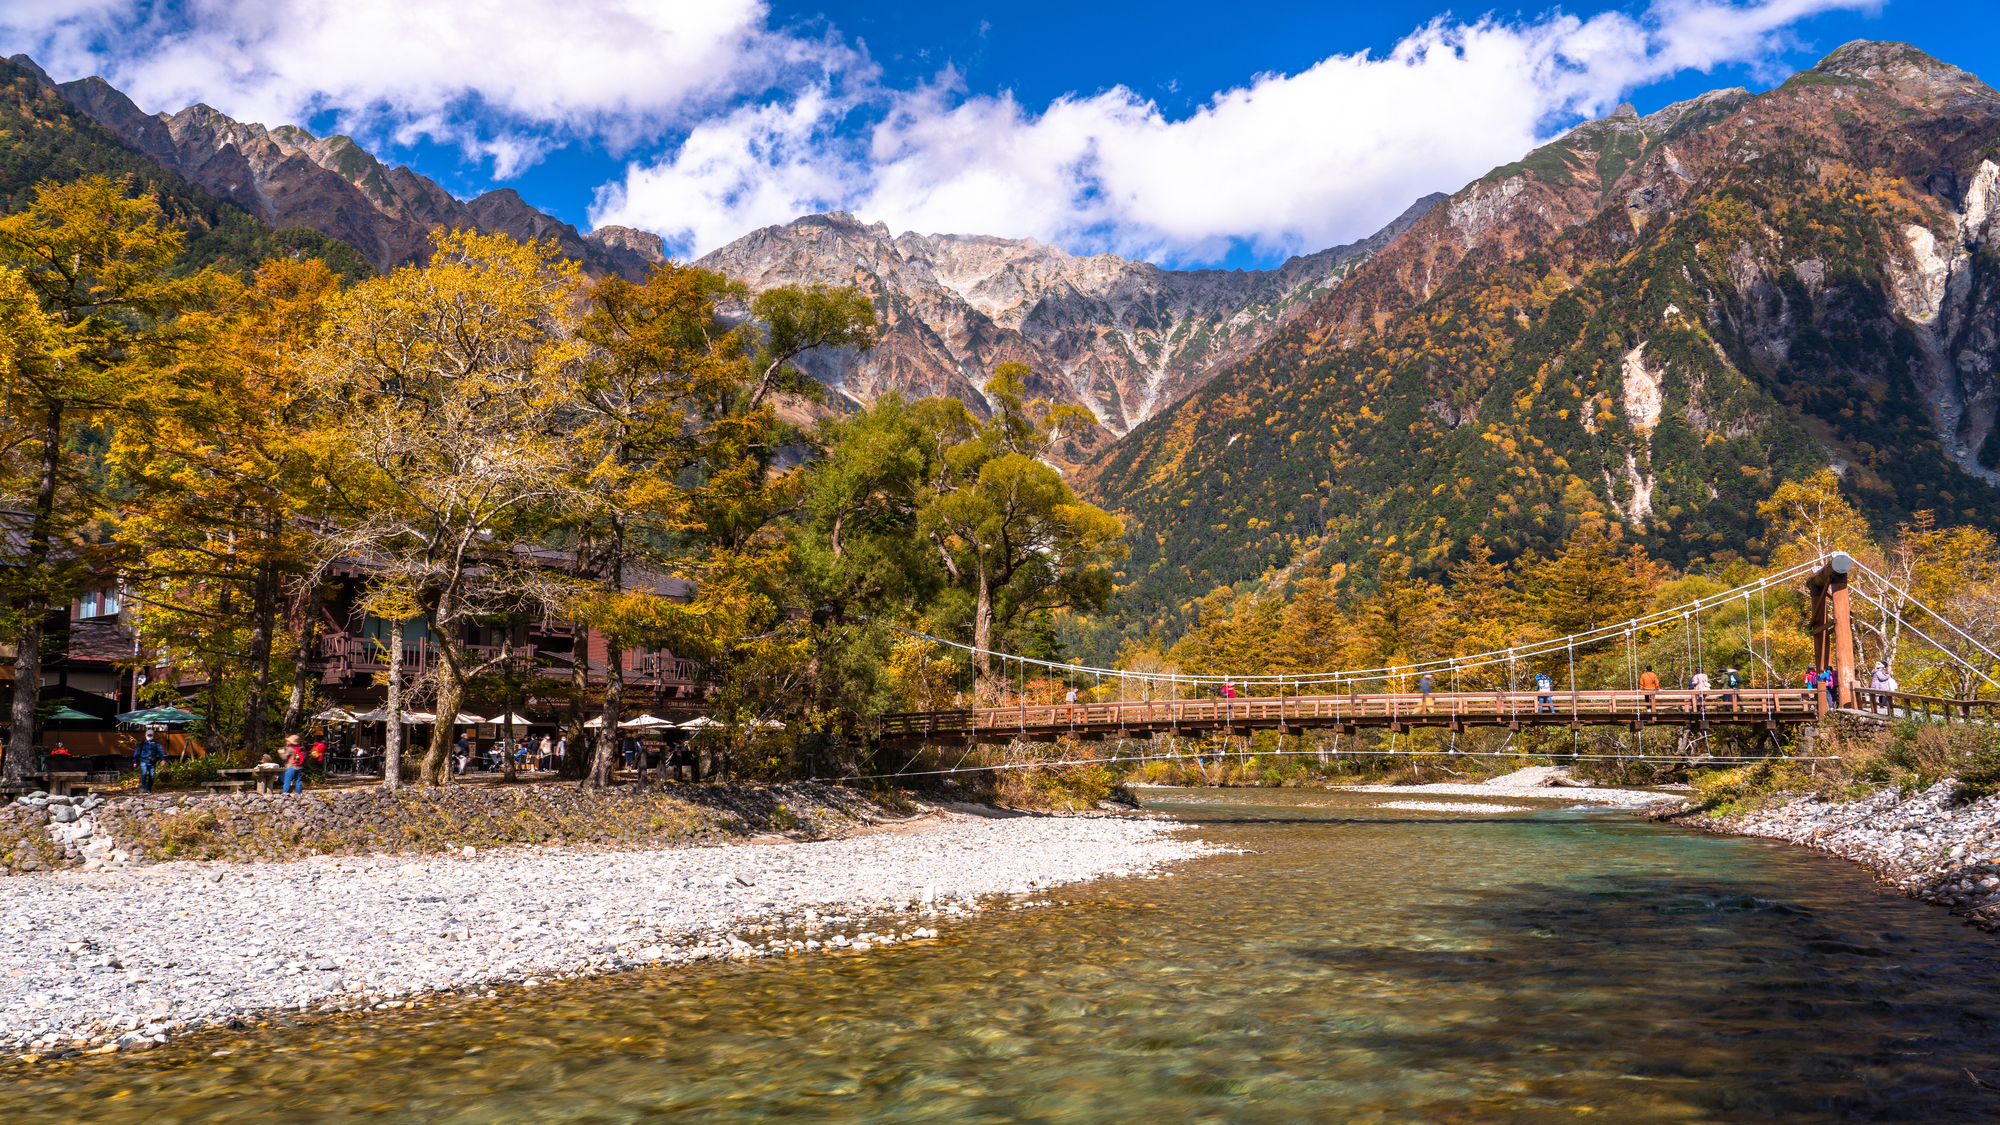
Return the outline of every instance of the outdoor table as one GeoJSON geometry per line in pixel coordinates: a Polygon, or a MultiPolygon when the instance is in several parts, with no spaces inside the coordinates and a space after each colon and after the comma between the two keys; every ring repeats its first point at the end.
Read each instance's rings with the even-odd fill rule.
{"type": "MultiPolygon", "coordinates": [[[[259,766],[247,768],[225,769],[218,771],[228,782],[243,785],[255,782],[258,793],[267,793],[273,776],[281,772],[281,767],[268,764],[260,764],[259,766]]],[[[219,785],[224,783],[213,783],[219,785]]]]}
{"type": "Polygon", "coordinates": [[[44,788],[53,795],[60,796],[70,795],[72,789],[85,783],[90,775],[86,772],[51,772],[24,773],[25,778],[41,780],[45,782],[44,788]]]}

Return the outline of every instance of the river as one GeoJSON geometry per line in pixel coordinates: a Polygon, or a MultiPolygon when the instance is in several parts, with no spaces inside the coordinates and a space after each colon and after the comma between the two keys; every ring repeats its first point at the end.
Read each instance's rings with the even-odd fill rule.
{"type": "Polygon", "coordinates": [[[328,1023],[189,1037],[161,1050],[6,1072],[0,1120],[28,1123],[425,1121],[726,1122],[765,1120],[920,1122],[1778,1122],[1999,1120],[2000,1082],[2000,945],[1937,910],[1877,890],[1865,872],[1836,858],[1759,840],[1719,837],[1553,802],[1532,813],[1451,815],[1379,808],[1380,796],[1293,790],[1147,791],[1148,804],[1234,852],[1187,863],[1175,877],[1112,879],[1034,897],[1065,905],[989,912],[925,944],[617,977],[328,1023]]]}

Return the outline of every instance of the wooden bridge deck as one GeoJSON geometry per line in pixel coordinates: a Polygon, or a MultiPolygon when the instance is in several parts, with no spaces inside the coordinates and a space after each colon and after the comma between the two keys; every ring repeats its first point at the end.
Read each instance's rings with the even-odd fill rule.
{"type": "Polygon", "coordinates": [[[1824,694],[1800,688],[1691,691],[1623,691],[1434,693],[1427,703],[1420,694],[1361,694],[1015,706],[892,714],[884,717],[881,735],[886,746],[912,748],[930,742],[1052,741],[1069,735],[1088,741],[1159,734],[1196,735],[1215,732],[1246,734],[1265,729],[1298,735],[1312,729],[1352,732],[1364,728],[1399,730],[1431,728],[1622,725],[1638,727],[1650,724],[1706,726],[1713,723],[1775,724],[1819,719],[1824,694]]]}

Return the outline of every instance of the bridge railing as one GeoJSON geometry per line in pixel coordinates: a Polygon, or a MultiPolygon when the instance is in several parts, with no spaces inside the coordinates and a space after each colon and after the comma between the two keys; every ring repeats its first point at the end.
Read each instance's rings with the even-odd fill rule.
{"type": "Polygon", "coordinates": [[[1853,692],[1855,709],[1893,719],[1907,719],[1924,722],[1972,722],[1990,724],[1996,722],[1996,709],[2000,709],[2000,700],[1971,700],[1932,696],[1898,691],[1883,691],[1870,688],[1858,688],[1853,692]]]}
{"type": "Polygon", "coordinates": [[[1642,721],[1648,718],[1726,722],[1803,721],[1820,715],[1821,694],[1801,688],[1710,690],[1501,692],[1399,693],[1150,701],[1121,701],[1038,704],[893,714],[883,718],[882,736],[895,739],[930,738],[950,735],[1100,733],[1131,730],[1150,731],[1178,728],[1283,727],[1329,727],[1399,723],[1434,725],[1456,722],[1480,725],[1561,722],[1585,725],[1642,721]]]}

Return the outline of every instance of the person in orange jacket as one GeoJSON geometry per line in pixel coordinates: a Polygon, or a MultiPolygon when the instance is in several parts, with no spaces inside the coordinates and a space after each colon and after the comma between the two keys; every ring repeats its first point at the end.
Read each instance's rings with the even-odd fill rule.
{"type": "Polygon", "coordinates": [[[1659,679],[1651,666],[1647,666],[1639,679],[1640,688],[1645,693],[1645,704],[1648,711],[1657,714],[1656,694],[1660,686],[1659,679]]]}

